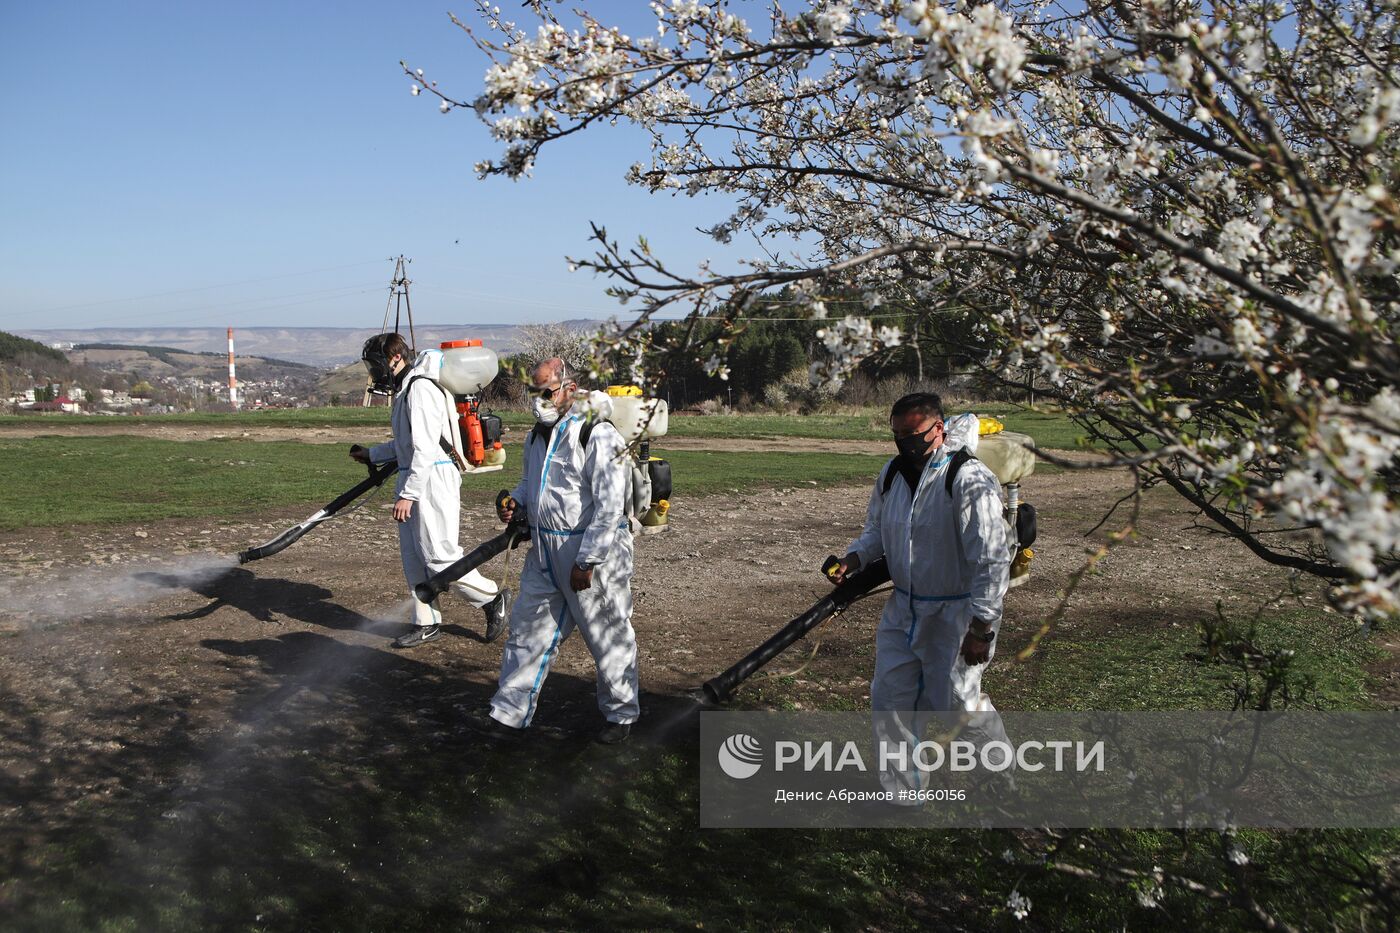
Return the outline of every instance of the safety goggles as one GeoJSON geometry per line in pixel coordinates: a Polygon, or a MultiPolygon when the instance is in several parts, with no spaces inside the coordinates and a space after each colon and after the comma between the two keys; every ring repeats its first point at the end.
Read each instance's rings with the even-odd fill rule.
{"type": "Polygon", "coordinates": [[[547,386],[541,387],[530,386],[529,393],[547,401],[553,399],[563,387],[563,383],[551,387],[547,386]]]}

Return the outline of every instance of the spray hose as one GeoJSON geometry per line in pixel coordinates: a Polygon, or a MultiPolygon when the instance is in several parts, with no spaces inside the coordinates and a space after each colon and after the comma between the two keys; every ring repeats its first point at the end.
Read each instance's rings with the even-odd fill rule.
{"type": "MultiPolygon", "coordinates": [[[[811,650],[805,659],[794,669],[779,673],[766,671],[765,676],[773,678],[795,677],[807,669],[818,653],[822,644],[821,638],[813,639],[811,650]]],[[[893,586],[881,586],[851,601],[846,608],[858,602],[893,591],[893,586]]],[[[838,610],[832,617],[839,615],[845,610],[838,610]]]]}
{"type": "Polygon", "coordinates": [[[526,515],[522,507],[504,492],[496,498],[499,509],[508,503],[514,514],[506,530],[482,543],[449,566],[414,588],[415,598],[424,603],[430,603],[452,583],[497,555],[514,549],[522,542],[531,539],[526,515]]]}
{"type": "Polygon", "coordinates": [[[334,499],[308,518],[286,530],[268,542],[242,551],[237,555],[239,564],[244,564],[274,555],[294,543],[318,525],[332,517],[364,494],[380,486],[397,471],[397,462],[392,460],[382,464],[368,466],[369,476],[364,480],[334,499]]]}
{"type": "MultiPolygon", "coordinates": [[[[844,610],[857,601],[867,596],[891,579],[886,561],[882,558],[846,577],[831,593],[819,600],[808,610],[785,625],[759,646],[724,672],[703,684],[703,691],[709,702],[716,705],[724,703],[741,684],[774,658],[830,617],[844,610]]],[[[833,565],[829,559],[823,570],[830,576],[833,565]]]]}

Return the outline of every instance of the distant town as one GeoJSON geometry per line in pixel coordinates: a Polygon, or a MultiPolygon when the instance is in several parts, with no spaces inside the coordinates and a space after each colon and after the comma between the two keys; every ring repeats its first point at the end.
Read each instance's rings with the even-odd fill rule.
{"type": "Polygon", "coordinates": [[[56,341],[41,343],[5,333],[0,336],[0,407],[12,414],[47,415],[152,415],[179,412],[305,408],[315,405],[362,403],[363,374],[348,366],[338,371],[301,363],[250,356],[237,357],[237,375],[230,386],[228,355],[166,347],[56,341]]]}
{"type": "Polygon", "coordinates": [[[122,415],[135,414],[162,414],[180,411],[246,409],[280,409],[312,407],[313,402],[307,397],[289,393],[296,388],[286,381],[236,383],[237,404],[228,401],[228,387],[209,380],[165,378],[154,385],[143,380],[128,390],[101,388],[90,390],[74,383],[53,382],[29,387],[10,395],[8,402],[14,413],[122,415]]]}

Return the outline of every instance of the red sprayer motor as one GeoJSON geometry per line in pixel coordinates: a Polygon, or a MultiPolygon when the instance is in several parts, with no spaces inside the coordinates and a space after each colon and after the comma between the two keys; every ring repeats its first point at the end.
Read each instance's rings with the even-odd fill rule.
{"type": "Polygon", "coordinates": [[[439,381],[455,398],[466,458],[471,472],[488,472],[502,469],[506,454],[501,441],[501,420],[489,412],[481,413],[480,394],[495,378],[499,371],[499,361],[496,353],[483,345],[480,339],[442,342],[440,348],[444,354],[439,381]]]}

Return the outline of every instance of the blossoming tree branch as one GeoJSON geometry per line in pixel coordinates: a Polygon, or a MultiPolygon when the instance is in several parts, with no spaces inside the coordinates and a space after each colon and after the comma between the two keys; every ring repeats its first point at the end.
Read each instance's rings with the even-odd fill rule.
{"type": "Polygon", "coordinates": [[[602,334],[601,347],[636,376],[657,378],[672,353],[697,354],[722,374],[725,340],[749,308],[780,293],[796,313],[825,318],[834,299],[858,310],[824,327],[826,357],[813,366],[814,381],[842,380],[863,357],[899,343],[900,331],[876,325],[882,308],[910,309],[931,327],[956,316],[969,325],[989,370],[1015,382],[1030,372],[1122,462],[1137,464],[1151,482],[1168,484],[1263,559],[1332,581],[1338,605],[1373,619],[1400,611],[1400,511],[1395,494],[1400,443],[1400,359],[1394,339],[1400,300],[1400,131],[1400,59],[1395,4],[1357,0],[1262,2],[1000,0],[979,4],[894,0],[814,2],[792,11],[774,3],[748,21],[722,3],[679,0],[652,3],[656,29],[637,35],[542,1],[527,3],[528,28],[482,2],[477,24],[458,23],[491,61],[479,97],[459,101],[410,68],[414,93],[430,93],[445,112],[471,107],[505,146],[498,158],[476,164],[480,175],[526,176],[554,140],[627,121],[651,135],[650,151],[628,170],[629,181],[654,192],[722,193],[736,209],[709,231],[719,241],[752,236],[755,256],[733,270],[674,270],[643,241],[626,248],[595,226],[595,255],[573,263],[611,278],[614,294],[638,313],[602,334]],[[651,339],[649,318],[665,308],[722,326],[684,330],[665,347],[651,339]]]}

